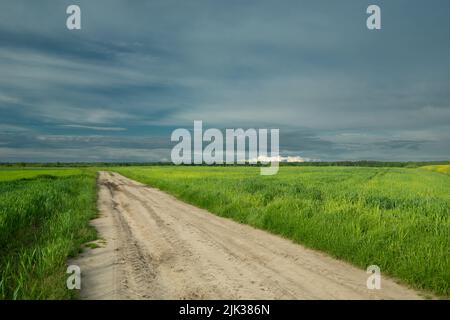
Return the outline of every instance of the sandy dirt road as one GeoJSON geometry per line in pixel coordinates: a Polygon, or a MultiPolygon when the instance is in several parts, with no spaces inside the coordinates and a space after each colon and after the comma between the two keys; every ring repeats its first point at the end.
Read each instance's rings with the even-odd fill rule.
{"type": "Polygon", "coordinates": [[[100,248],[90,249],[71,263],[80,265],[82,273],[81,297],[85,299],[421,299],[417,293],[383,277],[380,290],[367,290],[366,285],[368,274],[364,271],[315,251],[307,249],[288,240],[214,215],[206,211],[184,203],[165,193],[126,178],[116,173],[100,172],[98,180],[99,186],[99,206],[101,217],[93,221],[100,234],[100,248]]]}

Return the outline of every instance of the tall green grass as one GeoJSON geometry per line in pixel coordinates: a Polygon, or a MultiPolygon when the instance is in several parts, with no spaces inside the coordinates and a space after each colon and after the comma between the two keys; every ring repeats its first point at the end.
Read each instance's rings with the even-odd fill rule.
{"type": "Polygon", "coordinates": [[[59,177],[48,175],[54,173],[47,171],[39,171],[39,173],[28,171],[23,174],[34,178],[11,181],[8,172],[0,172],[0,299],[60,299],[73,298],[76,292],[66,289],[66,270],[68,257],[76,255],[79,251],[82,244],[96,238],[96,231],[89,226],[89,222],[96,214],[95,200],[96,196],[95,174],[79,174],[66,176],[69,171],[58,172],[59,177]]]}
{"type": "Polygon", "coordinates": [[[277,176],[259,176],[259,168],[249,167],[132,167],[110,169],[131,178],[164,190],[186,201],[215,213],[283,236],[312,248],[322,250],[363,268],[375,264],[381,268],[382,273],[391,275],[416,288],[430,290],[439,295],[450,296],[450,180],[448,176],[420,169],[394,168],[321,167],[281,167],[277,176]]]}

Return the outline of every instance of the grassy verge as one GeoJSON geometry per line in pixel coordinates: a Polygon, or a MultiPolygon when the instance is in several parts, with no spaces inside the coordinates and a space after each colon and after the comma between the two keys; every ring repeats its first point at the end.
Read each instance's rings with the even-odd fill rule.
{"type": "Polygon", "coordinates": [[[282,235],[304,245],[327,252],[333,256],[343,259],[363,268],[373,264],[378,265],[383,273],[391,275],[416,288],[432,291],[441,296],[450,296],[450,191],[450,180],[448,176],[421,169],[391,168],[325,167],[281,167],[278,176],[259,176],[259,168],[245,167],[141,167],[117,168],[110,169],[131,178],[165,190],[183,200],[222,216],[282,235]]]}
{"type": "Polygon", "coordinates": [[[66,288],[66,276],[67,259],[79,252],[82,244],[95,239],[96,233],[94,229],[89,226],[89,222],[96,214],[96,190],[95,177],[93,173],[82,174],[65,170],[56,172],[42,171],[8,172],[1,170],[0,175],[0,299],[65,299],[75,297],[76,293],[66,288]],[[24,175],[30,178],[16,180],[10,178],[24,175]]]}

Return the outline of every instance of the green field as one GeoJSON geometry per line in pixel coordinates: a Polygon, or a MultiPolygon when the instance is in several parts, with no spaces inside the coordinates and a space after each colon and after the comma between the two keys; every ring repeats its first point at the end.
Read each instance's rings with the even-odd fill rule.
{"type": "Polygon", "coordinates": [[[242,167],[130,167],[111,169],[126,176],[169,192],[179,198],[217,214],[284,236],[304,245],[327,252],[333,256],[350,262],[362,268],[375,264],[381,268],[382,273],[390,275],[413,287],[430,291],[442,296],[450,296],[450,180],[447,175],[419,168],[305,167],[282,167],[276,176],[260,176],[258,168],[242,167]]]}
{"type": "MultiPolygon", "coordinates": [[[[261,176],[257,167],[197,167],[179,166],[113,167],[101,169],[115,171],[128,177],[162,189],[185,201],[209,210],[213,213],[275,233],[312,248],[320,250],[364,268],[374,264],[380,266],[382,274],[388,274],[415,288],[423,289],[444,297],[450,296],[450,188],[449,165],[417,168],[384,167],[306,166],[281,167],[276,176],[261,176]]],[[[96,215],[95,203],[96,199],[95,174],[100,168],[0,168],[0,299],[60,299],[77,297],[74,293],[65,288],[67,259],[77,254],[83,244],[96,238],[95,231],[89,227],[89,220],[96,215]]]]}
{"type": "Polygon", "coordinates": [[[67,259],[77,254],[83,243],[95,239],[96,231],[89,226],[89,222],[96,214],[95,202],[96,197],[95,174],[77,169],[25,169],[20,170],[8,169],[0,169],[0,299],[62,299],[75,297],[75,292],[66,288],[66,276],[67,259]]]}
{"type": "Polygon", "coordinates": [[[43,168],[26,168],[22,169],[12,168],[0,168],[0,181],[8,181],[33,178],[41,176],[53,176],[57,177],[70,176],[80,174],[87,171],[82,169],[64,168],[53,169],[43,168]]]}

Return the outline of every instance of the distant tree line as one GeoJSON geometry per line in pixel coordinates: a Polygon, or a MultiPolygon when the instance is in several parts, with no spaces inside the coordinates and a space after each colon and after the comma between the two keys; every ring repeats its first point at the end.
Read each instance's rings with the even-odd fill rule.
{"type": "MultiPolygon", "coordinates": [[[[363,167],[411,167],[411,168],[429,165],[450,165],[450,161],[443,161],[401,162],[371,161],[363,160],[361,161],[338,161],[326,162],[322,161],[308,162],[281,162],[279,166],[340,166],[363,167]]],[[[19,162],[15,163],[0,163],[0,167],[94,167],[92,166],[102,167],[121,166],[119,167],[134,166],[174,166],[174,164],[170,162],[62,162],[40,163],[19,162]]],[[[190,164],[180,166],[216,166],[220,167],[225,166],[242,166],[242,164],[219,164],[211,165],[201,164],[197,165],[190,164]]],[[[259,166],[264,165],[260,163],[256,164],[247,164],[244,165],[259,166]]]]}

